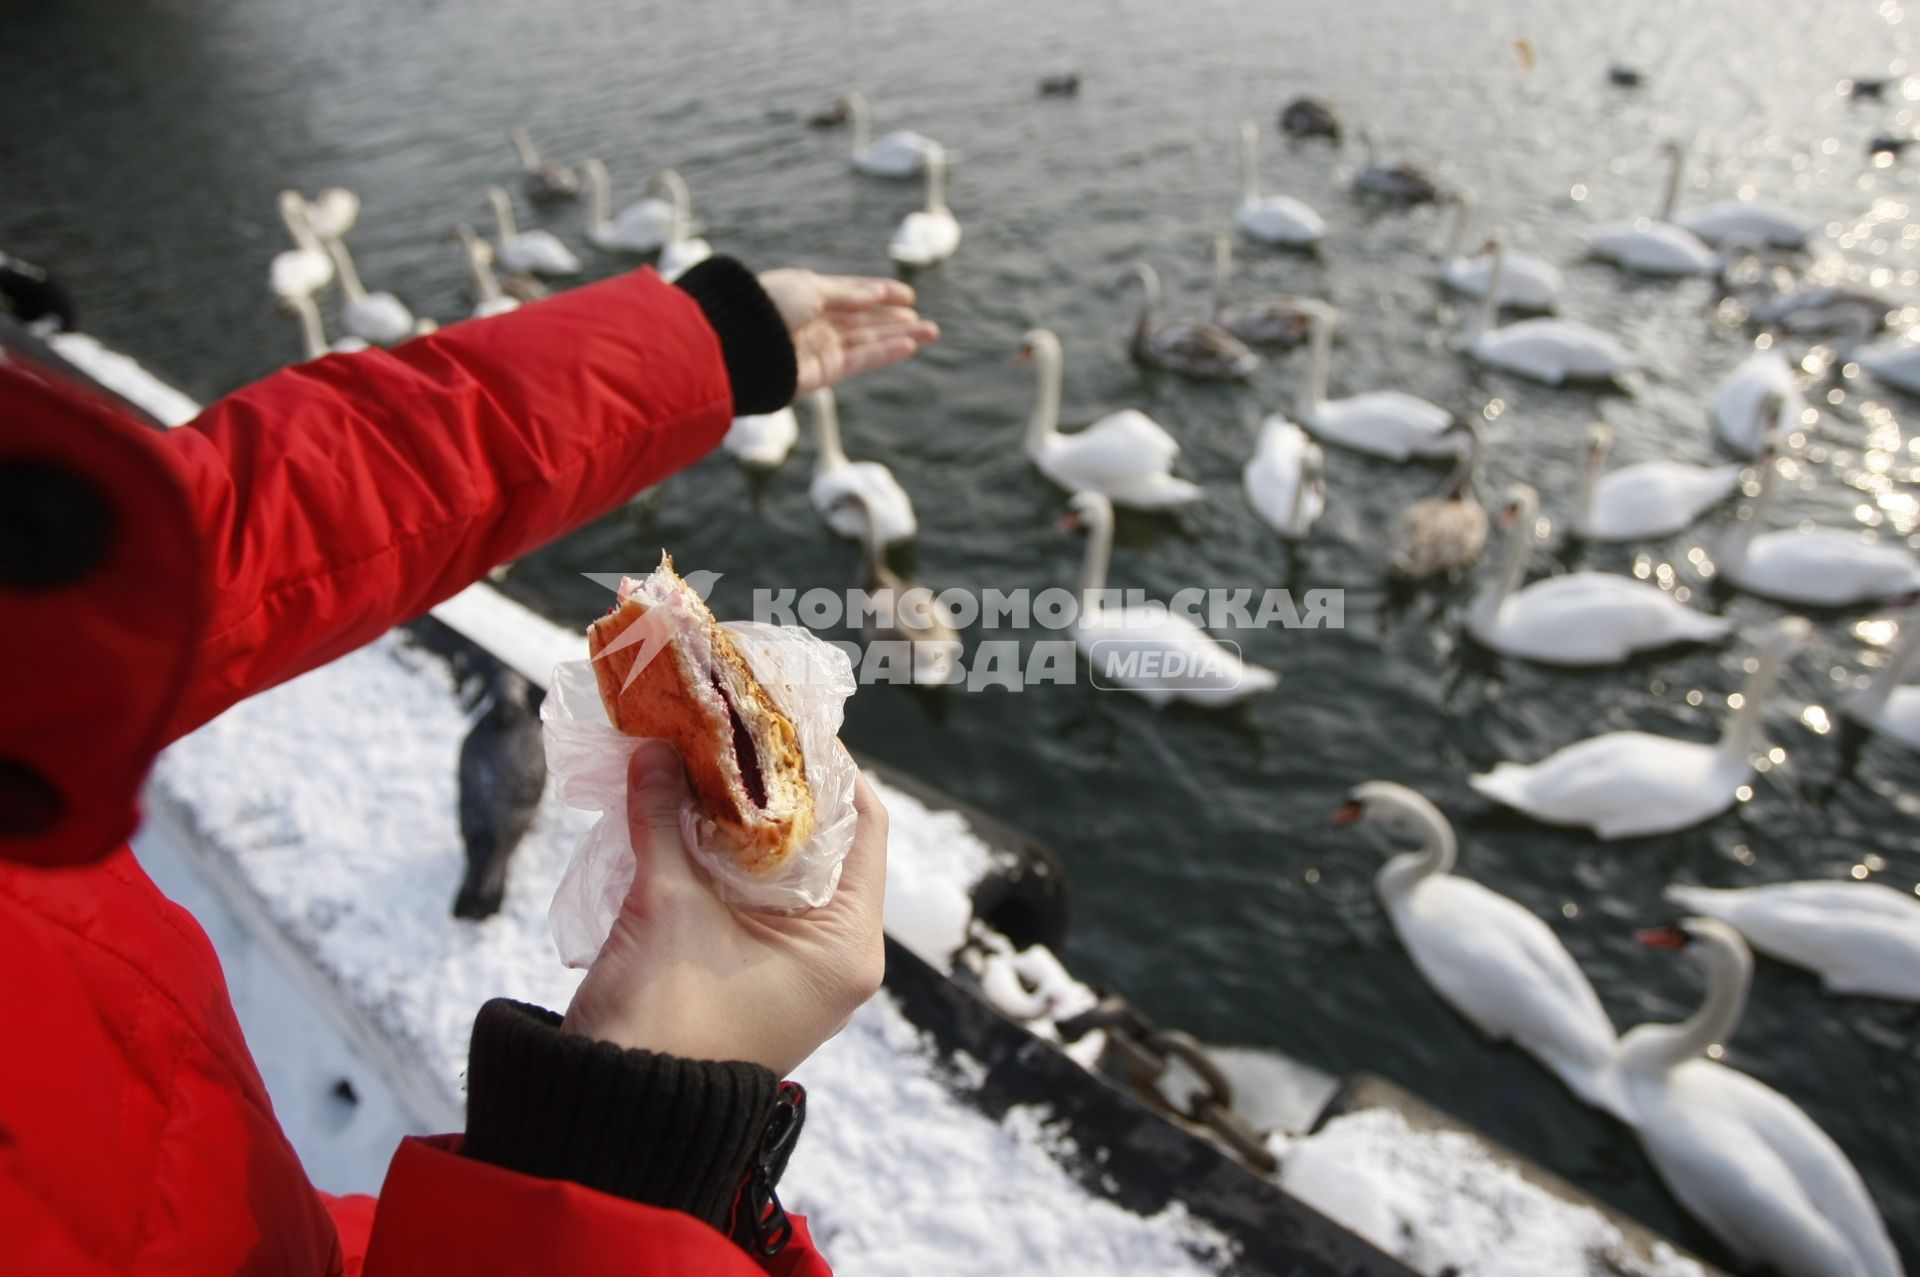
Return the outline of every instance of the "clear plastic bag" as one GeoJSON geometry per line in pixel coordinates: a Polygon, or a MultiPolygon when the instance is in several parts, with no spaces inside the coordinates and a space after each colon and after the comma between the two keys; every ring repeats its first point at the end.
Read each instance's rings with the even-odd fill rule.
{"type": "MultiPolygon", "coordinates": [[[[815,824],[811,838],[770,871],[757,874],[744,869],[691,798],[681,812],[683,841],[721,897],[735,907],[770,912],[797,912],[827,904],[836,887],[856,827],[853,794],[858,769],[837,739],[846,700],[857,687],[847,655],[802,628],[734,621],[725,626],[758,681],[796,726],[814,804],[815,824]]],[[[547,760],[562,801],[571,807],[602,813],[575,850],[550,906],[550,925],[563,963],[585,969],[601,947],[633,881],[636,866],[627,817],[627,775],[631,758],[641,739],[617,731],[608,720],[589,660],[556,665],[541,715],[547,760]]]]}

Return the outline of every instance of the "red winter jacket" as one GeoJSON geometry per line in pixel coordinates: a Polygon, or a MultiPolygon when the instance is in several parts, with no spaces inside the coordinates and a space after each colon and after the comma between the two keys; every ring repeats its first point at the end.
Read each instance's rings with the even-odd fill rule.
{"type": "MultiPolygon", "coordinates": [[[[712,449],[733,415],[729,371],[740,359],[712,305],[641,271],[490,320],[458,324],[394,350],[332,357],[286,370],[214,404],[192,425],[161,434],[97,392],[0,350],[0,948],[0,1273],[22,1277],[96,1273],[422,1276],[759,1273],[744,1251],[700,1219],[462,1156],[458,1137],[406,1141],[395,1155],[381,1197],[332,1198],[313,1189],[279,1125],[243,1040],[211,944],[189,914],[160,895],[127,850],[138,786],[157,750],[243,698],[348,652],[517,556],[597,516],[712,449]]],[[[802,1226],[769,1271],[824,1274],[802,1226]]]]}

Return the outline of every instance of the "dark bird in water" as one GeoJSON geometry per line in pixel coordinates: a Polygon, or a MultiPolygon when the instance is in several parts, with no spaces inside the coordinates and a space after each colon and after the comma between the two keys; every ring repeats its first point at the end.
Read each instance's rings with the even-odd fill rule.
{"type": "Polygon", "coordinates": [[[1873,137],[1868,144],[1868,154],[1875,156],[1884,154],[1897,158],[1901,157],[1904,151],[1912,142],[1913,138],[1898,138],[1884,133],[1873,137]]]}
{"type": "Polygon", "coordinates": [[[458,816],[469,866],[452,908],[455,916],[480,920],[497,912],[504,896],[508,861],[532,823],[545,786],[547,771],[538,711],[544,692],[504,665],[494,673],[487,688],[483,710],[461,745],[458,773],[458,816]]]}
{"type": "Polygon", "coordinates": [[[1638,88],[1643,82],[1643,73],[1635,68],[1620,64],[1614,64],[1608,68],[1608,78],[1610,83],[1618,87],[1627,88],[1638,88]]]}
{"type": "Polygon", "coordinates": [[[71,299],[64,288],[43,268],[19,258],[0,253],[0,309],[12,314],[20,323],[37,331],[76,331],[77,319],[71,299]]]}
{"type": "Polygon", "coordinates": [[[1355,173],[1351,183],[1356,191],[1382,199],[1408,204],[1434,202],[1443,192],[1436,179],[1422,167],[1404,160],[1382,160],[1378,153],[1375,135],[1369,130],[1361,134],[1367,157],[1365,164],[1355,173]]]}
{"type": "Polygon", "coordinates": [[[1038,83],[1038,91],[1041,96],[1076,96],[1079,90],[1081,81],[1079,73],[1071,72],[1044,76],[1038,83]]]}
{"type": "Polygon", "coordinates": [[[509,138],[523,166],[525,188],[530,199],[541,202],[578,199],[581,191],[580,176],[571,166],[543,161],[528,132],[523,126],[509,130],[509,138]]]}
{"type": "Polygon", "coordinates": [[[1843,96],[1859,99],[1881,100],[1887,87],[1894,82],[1891,78],[1879,78],[1875,79],[1854,79],[1842,81],[1839,87],[1843,96]]]}
{"type": "Polygon", "coordinates": [[[816,129],[829,129],[841,126],[849,121],[850,109],[846,100],[842,98],[830,107],[810,115],[806,121],[809,126],[816,129]]]}
{"type": "Polygon", "coordinates": [[[1300,97],[1287,104],[1280,113],[1279,119],[1281,130],[1294,137],[1323,137],[1337,143],[1341,140],[1342,128],[1338,115],[1329,104],[1311,97],[1300,97]]]}

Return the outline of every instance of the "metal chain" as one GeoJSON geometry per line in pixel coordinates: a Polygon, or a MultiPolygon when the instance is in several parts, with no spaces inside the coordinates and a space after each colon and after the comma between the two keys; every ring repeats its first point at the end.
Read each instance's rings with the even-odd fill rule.
{"type": "Polygon", "coordinates": [[[1073,1042],[1095,1029],[1106,1033],[1107,1043],[1103,1058],[1114,1065],[1131,1090],[1149,1105],[1216,1139],[1229,1152],[1262,1174],[1273,1174],[1279,1165],[1259,1132],[1232,1109],[1233,1088],[1229,1079],[1192,1036],[1181,1031],[1162,1029],[1124,998],[1109,993],[1088,1011],[1055,1022],[1064,1041],[1073,1042]],[[1168,1095],[1161,1085],[1176,1062],[1194,1075],[1202,1085],[1181,1104],[1168,1095]]]}

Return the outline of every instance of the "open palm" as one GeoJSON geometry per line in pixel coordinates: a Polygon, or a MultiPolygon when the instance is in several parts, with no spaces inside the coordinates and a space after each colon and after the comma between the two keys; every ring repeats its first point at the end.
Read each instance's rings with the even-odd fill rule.
{"type": "Polygon", "coordinates": [[[915,292],[903,282],[874,277],[824,276],[808,270],[787,268],[761,273],[759,281],[786,323],[797,357],[799,395],[830,386],[855,375],[902,361],[939,336],[938,325],[920,317],[914,308],[915,292]]]}

